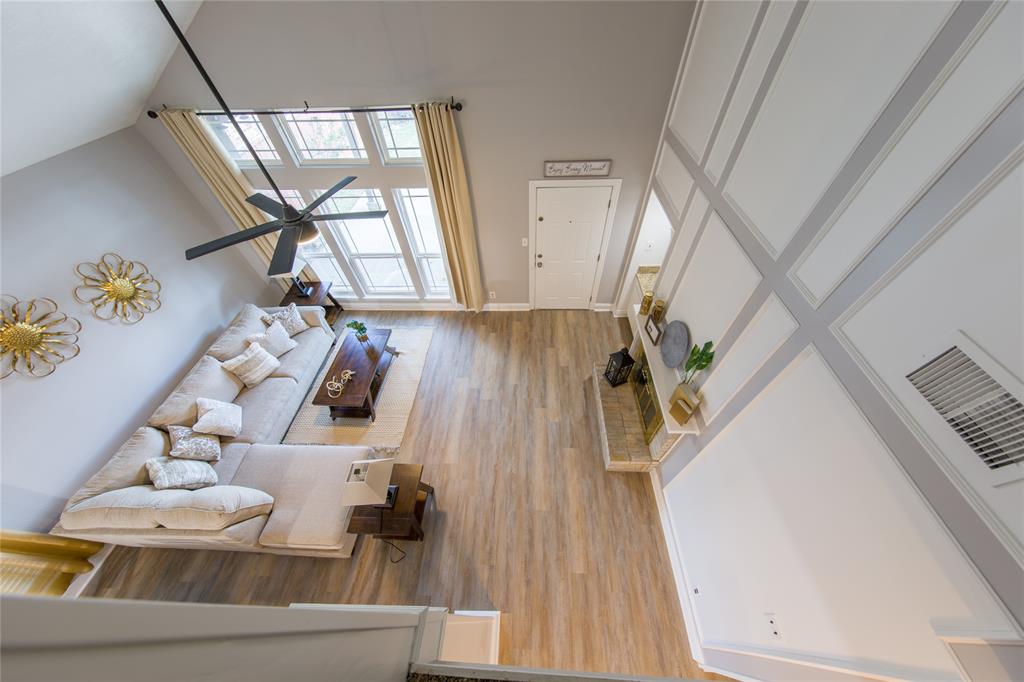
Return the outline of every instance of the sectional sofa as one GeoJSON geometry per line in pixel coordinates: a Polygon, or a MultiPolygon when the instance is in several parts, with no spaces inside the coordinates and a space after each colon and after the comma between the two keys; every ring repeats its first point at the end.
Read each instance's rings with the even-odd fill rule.
{"type": "Polygon", "coordinates": [[[215,549],[329,557],[350,557],[357,538],[346,531],[352,508],[342,505],[341,490],[352,461],[374,457],[371,447],[280,444],[337,337],[318,306],[298,308],[309,328],[293,336],[298,345],[280,357],[281,366],[268,378],[250,389],[220,365],[245,350],[245,337],[267,330],[260,316],[280,309],[246,305],[148,420],[122,445],[109,461],[71,497],[52,533],[119,545],[215,549]],[[196,397],[207,397],[242,406],[242,430],[236,438],[223,438],[221,459],[213,463],[219,479],[215,486],[194,490],[157,490],[150,482],[144,462],[154,457],[166,456],[170,450],[168,425],[192,426],[196,420],[196,397]]]}

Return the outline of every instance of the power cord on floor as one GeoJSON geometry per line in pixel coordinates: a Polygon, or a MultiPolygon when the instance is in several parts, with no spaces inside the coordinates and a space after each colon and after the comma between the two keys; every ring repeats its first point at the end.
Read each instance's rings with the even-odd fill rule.
{"type": "Polygon", "coordinates": [[[388,551],[388,559],[392,564],[396,564],[402,561],[406,557],[407,553],[399,547],[393,543],[385,539],[380,540],[391,547],[388,551]],[[401,552],[401,556],[397,559],[393,559],[392,556],[393,553],[391,549],[397,550],[397,551],[401,552]]]}

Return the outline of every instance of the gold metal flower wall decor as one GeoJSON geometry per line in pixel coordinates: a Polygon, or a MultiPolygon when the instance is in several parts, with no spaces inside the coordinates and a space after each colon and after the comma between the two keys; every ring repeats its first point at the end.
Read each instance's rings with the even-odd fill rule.
{"type": "Polygon", "coordinates": [[[114,253],[105,253],[97,263],[81,263],[75,268],[83,283],[75,288],[74,295],[79,302],[91,304],[95,316],[105,320],[117,318],[128,324],[138,323],[147,313],[155,312],[160,306],[159,294],[161,286],[143,263],[126,260],[114,253]]]}
{"type": "Polygon", "coordinates": [[[3,295],[0,307],[0,380],[16,372],[21,375],[37,377],[47,376],[54,371],[57,365],[78,355],[77,335],[82,326],[78,320],[58,311],[58,306],[53,300],[45,298],[22,301],[12,296],[3,295]]]}

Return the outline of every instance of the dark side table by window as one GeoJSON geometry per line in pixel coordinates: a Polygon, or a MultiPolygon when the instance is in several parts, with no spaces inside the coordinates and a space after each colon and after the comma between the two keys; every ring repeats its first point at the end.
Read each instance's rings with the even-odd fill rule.
{"type": "Polygon", "coordinates": [[[310,282],[306,284],[313,289],[308,296],[300,296],[297,286],[293,283],[281,301],[280,306],[284,307],[294,302],[297,306],[321,306],[327,312],[326,302],[329,302],[337,314],[344,310],[340,303],[330,292],[332,282],[310,282]]]}
{"type": "Polygon", "coordinates": [[[354,506],[348,528],[349,533],[371,535],[379,539],[421,541],[425,538],[422,525],[428,500],[434,492],[433,488],[422,481],[423,466],[418,464],[394,463],[390,484],[398,486],[397,496],[391,508],[374,505],[354,506]]]}

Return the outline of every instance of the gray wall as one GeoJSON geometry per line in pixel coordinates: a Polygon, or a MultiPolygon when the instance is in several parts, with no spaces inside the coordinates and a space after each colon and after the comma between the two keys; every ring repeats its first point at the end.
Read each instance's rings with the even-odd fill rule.
{"type": "MultiPolygon", "coordinates": [[[[689,3],[633,2],[584,3],[576,2],[509,3],[205,2],[186,34],[232,107],[301,107],[304,99],[313,107],[397,104],[455,96],[467,106],[458,116],[475,205],[485,291],[495,291],[498,304],[528,302],[529,261],[521,240],[528,235],[528,180],[541,177],[544,159],[613,158],[612,174],[624,182],[597,301],[612,301],[629,231],[648,175],[693,5],[689,3]]],[[[215,108],[215,102],[180,49],[173,57],[150,99],[152,105],[215,108]]]]}
{"type": "Polygon", "coordinates": [[[13,375],[3,380],[0,396],[0,455],[2,459],[2,528],[48,531],[67,499],[149,415],[220,329],[246,301],[262,302],[267,286],[235,248],[194,262],[185,262],[183,250],[220,235],[211,218],[141,135],[129,128],[2,178],[2,273],[0,283],[3,293],[23,299],[46,297],[54,299],[62,310],[82,321],[79,356],[58,367],[54,374],[37,380],[13,375]],[[98,260],[107,250],[146,264],[162,285],[161,308],[133,326],[99,320],[72,298],[77,263],[98,260]]]}

